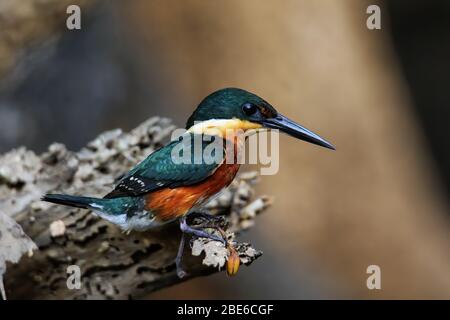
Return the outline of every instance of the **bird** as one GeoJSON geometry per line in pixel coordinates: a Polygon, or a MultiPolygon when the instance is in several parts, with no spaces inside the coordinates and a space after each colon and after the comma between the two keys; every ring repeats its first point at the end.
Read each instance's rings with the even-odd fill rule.
{"type": "Polygon", "coordinates": [[[177,273],[180,278],[186,275],[181,264],[186,234],[210,239],[227,244],[225,237],[208,232],[203,228],[194,227],[189,224],[187,218],[196,215],[204,219],[207,227],[219,228],[216,223],[218,219],[208,214],[201,207],[232,182],[241,166],[237,161],[224,161],[228,151],[234,153],[230,156],[235,160],[237,150],[242,147],[248,134],[264,130],[278,130],[292,137],[323,147],[334,150],[335,148],[331,143],[280,113],[269,103],[255,94],[239,88],[224,88],[211,93],[203,99],[186,122],[186,133],[153,152],[120,179],[113,190],[101,198],[59,194],[45,194],[41,200],[52,203],[91,210],[95,214],[127,231],[133,230],[143,231],[175,221],[178,221],[182,234],[178,252],[175,260],[177,273]],[[201,150],[207,149],[209,139],[204,137],[219,139],[237,147],[230,151],[223,145],[222,149],[211,153],[221,161],[194,161],[192,152],[188,152],[196,140],[201,142],[201,150]],[[190,161],[174,161],[174,151],[184,143],[183,138],[189,137],[192,145],[182,148],[180,154],[186,155],[190,161]],[[238,132],[245,132],[240,136],[238,132]]]}

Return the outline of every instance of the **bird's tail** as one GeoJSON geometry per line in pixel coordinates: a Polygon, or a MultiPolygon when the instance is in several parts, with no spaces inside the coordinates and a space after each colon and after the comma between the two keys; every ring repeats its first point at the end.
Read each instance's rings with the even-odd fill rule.
{"type": "Polygon", "coordinates": [[[42,197],[42,199],[40,200],[58,204],[74,207],[88,209],[98,209],[102,207],[106,199],[102,199],[90,197],[74,196],[70,195],[58,194],[47,194],[42,197]]]}

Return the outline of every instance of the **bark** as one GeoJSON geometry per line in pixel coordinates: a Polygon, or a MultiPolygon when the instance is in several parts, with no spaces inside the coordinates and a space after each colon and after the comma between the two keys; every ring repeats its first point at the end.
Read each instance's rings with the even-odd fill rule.
{"type": "MultiPolygon", "coordinates": [[[[48,191],[101,196],[111,189],[115,181],[124,173],[167,140],[173,128],[168,120],[155,117],[150,119],[129,133],[115,130],[104,133],[77,153],[69,151],[61,144],[52,144],[46,153],[39,156],[24,148],[14,150],[0,157],[0,211],[16,220],[38,248],[33,255],[23,257],[19,263],[9,266],[4,278],[7,298],[48,299],[114,299],[139,298],[150,292],[199,276],[217,272],[226,263],[227,251],[221,244],[200,239],[191,240],[192,255],[185,251],[184,266],[189,275],[181,280],[176,275],[174,261],[181,235],[176,223],[155,230],[125,234],[117,227],[93,215],[90,211],[49,204],[40,201],[40,196],[48,191]],[[71,265],[78,265],[81,271],[81,289],[69,290],[67,284],[68,278],[67,267],[71,265]]],[[[242,174],[217,198],[208,204],[207,208],[213,213],[226,215],[229,225],[229,237],[252,226],[256,215],[270,204],[269,198],[263,196],[252,200],[253,192],[251,185],[257,177],[252,172],[242,174]]],[[[242,264],[248,265],[262,254],[246,243],[237,243],[236,245],[242,264]]],[[[8,244],[0,234],[0,252],[4,252],[8,244]]]]}

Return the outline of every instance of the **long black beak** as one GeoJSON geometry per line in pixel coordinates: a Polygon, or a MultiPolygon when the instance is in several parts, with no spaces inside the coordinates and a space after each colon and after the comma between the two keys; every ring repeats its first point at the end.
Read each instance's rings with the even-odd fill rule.
{"type": "Polygon", "coordinates": [[[273,118],[269,118],[262,121],[263,126],[267,128],[274,129],[278,129],[283,132],[291,136],[329,149],[335,150],[335,147],[330,143],[318,135],[307,129],[303,127],[286,117],[278,113],[277,116],[273,118]]]}

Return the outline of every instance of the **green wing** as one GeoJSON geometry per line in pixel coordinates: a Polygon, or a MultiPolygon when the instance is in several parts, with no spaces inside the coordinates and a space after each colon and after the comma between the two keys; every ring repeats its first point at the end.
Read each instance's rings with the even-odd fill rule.
{"type": "MultiPolygon", "coordinates": [[[[169,144],[155,151],[122,178],[118,184],[112,192],[105,196],[105,198],[114,198],[128,196],[137,196],[166,187],[172,188],[195,184],[205,179],[215,172],[222,162],[225,156],[224,147],[213,148],[211,144],[212,136],[204,140],[202,135],[188,133],[184,135],[178,140],[170,142],[169,144]],[[194,148],[194,141],[199,143],[200,148],[194,148]],[[186,135],[190,135],[190,140],[183,139],[186,135]],[[206,149],[207,152],[201,152],[206,149]]],[[[223,141],[221,145],[225,145],[223,141]]]]}

